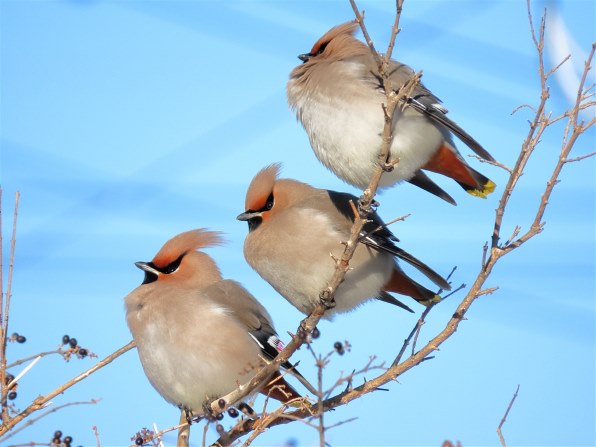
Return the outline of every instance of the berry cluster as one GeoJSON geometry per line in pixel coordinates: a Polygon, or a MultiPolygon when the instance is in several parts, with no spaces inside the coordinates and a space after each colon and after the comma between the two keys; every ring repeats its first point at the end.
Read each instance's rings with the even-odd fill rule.
{"type": "MultiPolygon", "coordinates": [[[[11,387],[11,390],[7,395],[8,400],[12,400],[16,399],[17,395],[16,390],[18,384],[16,384],[11,387]]],[[[11,383],[14,380],[15,376],[9,373],[5,373],[5,384],[6,386],[11,383]]]]}
{"type": "Polygon", "coordinates": [[[62,431],[58,430],[54,432],[54,434],[53,438],[50,444],[51,447],[70,447],[73,440],[72,436],[67,436],[63,438],[62,437],[62,431]]]}
{"type": "Polygon", "coordinates": [[[351,344],[347,341],[343,343],[339,341],[338,341],[334,343],[334,348],[337,353],[337,354],[342,355],[347,351],[349,352],[351,348],[351,344]]]}
{"type": "Polygon", "coordinates": [[[21,343],[21,344],[26,342],[26,337],[17,333],[18,332],[14,332],[8,339],[10,341],[16,341],[17,343],[21,343]]]}
{"type": "Polygon", "coordinates": [[[68,335],[64,335],[62,338],[62,345],[64,346],[68,345],[72,351],[73,352],[82,358],[84,358],[89,354],[88,350],[79,346],[78,343],[77,339],[68,335]]]}

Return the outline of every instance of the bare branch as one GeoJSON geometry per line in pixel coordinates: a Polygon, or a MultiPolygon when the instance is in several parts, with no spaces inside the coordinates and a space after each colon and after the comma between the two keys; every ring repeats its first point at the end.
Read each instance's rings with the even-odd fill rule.
{"type": "Polygon", "coordinates": [[[503,417],[500,422],[499,427],[498,425],[497,431],[502,447],[506,447],[505,439],[504,438],[502,434],[502,428],[511,409],[516,398],[517,398],[520,385],[518,384],[515,392],[509,404],[503,417]]]}
{"type": "Polygon", "coordinates": [[[11,431],[11,432],[0,438],[0,442],[4,443],[7,440],[21,431],[29,427],[34,424],[41,419],[48,415],[58,411],[66,407],[78,405],[84,405],[95,404],[99,403],[101,399],[92,399],[88,401],[71,402],[56,406],[44,412],[33,418],[30,418],[19,427],[11,431]]]}
{"type": "Polygon", "coordinates": [[[3,423],[0,427],[0,436],[5,434],[29,415],[46,407],[49,402],[55,397],[61,394],[74,385],[85,379],[97,371],[110,363],[124,353],[136,346],[136,342],[132,341],[126,345],[119,349],[102,360],[95,365],[44,396],[40,396],[33,401],[29,406],[12,418],[3,419],[3,423]]]}
{"type": "Polygon", "coordinates": [[[480,162],[481,163],[485,163],[493,166],[498,167],[506,171],[510,174],[512,174],[513,170],[505,165],[497,161],[493,161],[487,160],[475,154],[469,154],[468,157],[474,158],[480,162]]]}
{"type": "Polygon", "coordinates": [[[577,162],[593,156],[596,155],[596,151],[584,155],[569,159],[569,158],[564,159],[563,161],[564,163],[568,163],[577,162]]]}
{"type": "MultiPolygon", "coordinates": [[[[18,211],[20,196],[20,192],[15,192],[15,202],[13,216],[13,224],[10,249],[7,287],[4,301],[0,304],[4,305],[0,310],[2,314],[0,317],[0,324],[1,326],[0,335],[0,402],[2,417],[5,425],[9,418],[7,402],[7,396],[10,388],[6,384],[6,352],[8,328],[9,318],[10,304],[12,293],[12,281],[13,275],[16,240],[16,234],[18,211]]],[[[3,247],[0,244],[0,253],[3,247]]],[[[3,267],[0,264],[0,273],[3,267]]],[[[0,288],[0,297],[3,291],[0,288]]],[[[3,433],[0,430],[0,435],[3,433]]]]}

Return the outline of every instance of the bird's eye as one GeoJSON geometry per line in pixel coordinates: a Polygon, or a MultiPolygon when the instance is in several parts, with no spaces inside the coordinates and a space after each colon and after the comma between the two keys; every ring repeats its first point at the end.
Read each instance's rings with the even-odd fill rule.
{"type": "Polygon", "coordinates": [[[313,48],[313,51],[311,51],[311,55],[313,56],[317,56],[324,52],[329,42],[324,42],[317,48],[313,48]]]}
{"type": "Polygon", "coordinates": [[[274,199],[273,194],[270,194],[270,195],[268,198],[264,208],[267,210],[271,210],[273,207],[274,203],[274,199]]]}
{"type": "Polygon", "coordinates": [[[319,47],[316,51],[313,51],[314,55],[317,56],[323,52],[323,50],[324,52],[326,47],[327,49],[327,44],[330,42],[323,42],[319,47]]]}
{"type": "Polygon", "coordinates": [[[165,268],[160,271],[165,274],[169,274],[173,273],[178,270],[179,267],[184,254],[178,258],[174,261],[166,266],[165,268]]]}

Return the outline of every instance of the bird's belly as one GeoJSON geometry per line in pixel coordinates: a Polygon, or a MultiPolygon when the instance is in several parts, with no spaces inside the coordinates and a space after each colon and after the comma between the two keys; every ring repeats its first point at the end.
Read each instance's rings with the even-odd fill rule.
{"type": "Polygon", "coordinates": [[[200,322],[203,334],[194,327],[191,339],[187,334],[176,333],[176,328],[168,323],[160,322],[147,322],[143,336],[145,343],[137,347],[143,368],[151,384],[169,403],[192,410],[196,414],[203,413],[202,406],[206,399],[222,396],[235,389],[238,383],[248,381],[256,372],[259,362],[257,345],[251,340],[241,340],[227,340],[212,336],[225,324],[225,320],[220,320],[216,317],[206,318],[200,322]],[[214,340],[214,343],[205,343],[205,339],[214,340]],[[253,358],[255,364],[250,364],[253,358]],[[228,351],[233,351],[232,356],[228,351]]]}
{"type": "MultiPolygon", "coordinates": [[[[381,101],[352,100],[349,104],[343,100],[325,101],[315,99],[304,101],[299,116],[306,130],[315,155],[325,166],[346,182],[362,189],[368,186],[378,164],[384,124],[384,117],[381,101]]],[[[407,110],[401,113],[398,109],[394,118],[393,138],[390,160],[397,161],[392,171],[384,173],[380,185],[389,186],[412,177],[416,171],[426,164],[433,154],[440,146],[444,138],[440,130],[425,117],[413,110],[407,110]]]]}

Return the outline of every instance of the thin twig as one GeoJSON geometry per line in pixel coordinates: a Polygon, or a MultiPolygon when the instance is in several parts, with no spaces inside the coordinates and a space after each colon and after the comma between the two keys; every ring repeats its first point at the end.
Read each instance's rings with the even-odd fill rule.
{"type": "MultiPolygon", "coordinates": [[[[7,365],[6,352],[10,305],[12,293],[12,284],[16,242],[16,233],[19,201],[20,197],[20,193],[16,191],[13,219],[13,224],[10,248],[8,275],[7,282],[7,286],[2,314],[3,319],[0,323],[2,327],[1,329],[0,350],[0,404],[2,408],[2,421],[6,424],[9,419],[7,400],[9,389],[6,385],[6,363],[7,365]]],[[[0,251],[3,249],[0,245],[0,251]]]]}
{"type": "Polygon", "coordinates": [[[34,424],[41,419],[48,415],[58,411],[66,407],[78,405],[96,404],[102,399],[92,399],[88,401],[71,402],[56,406],[42,413],[35,417],[27,419],[20,427],[16,428],[8,433],[0,439],[0,443],[3,443],[7,440],[21,431],[29,427],[34,424]]]}
{"type": "Polygon", "coordinates": [[[5,434],[29,415],[44,408],[53,398],[61,394],[74,385],[85,379],[137,345],[132,341],[127,344],[102,360],[95,365],[54,390],[46,395],[37,398],[26,408],[11,419],[4,419],[1,427],[0,425],[0,436],[5,434]]]}
{"type": "Polygon", "coordinates": [[[516,398],[517,398],[520,385],[518,384],[515,392],[508,406],[504,415],[501,420],[499,425],[497,429],[497,431],[502,447],[506,447],[505,439],[504,438],[502,434],[502,428],[511,409],[513,405],[516,398]]]}

